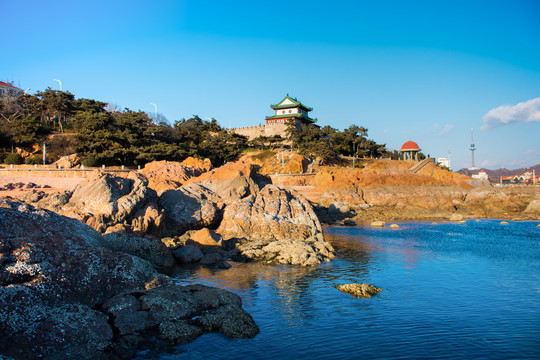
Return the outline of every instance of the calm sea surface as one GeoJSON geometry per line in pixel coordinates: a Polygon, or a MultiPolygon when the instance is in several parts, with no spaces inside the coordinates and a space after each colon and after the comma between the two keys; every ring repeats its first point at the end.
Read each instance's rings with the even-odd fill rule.
{"type": "Polygon", "coordinates": [[[537,222],[511,222],[505,225],[496,220],[472,220],[465,224],[417,222],[399,223],[400,229],[360,227],[332,227],[325,230],[327,238],[337,250],[337,259],[314,269],[284,266],[270,267],[257,264],[235,264],[230,270],[212,270],[201,268],[178,272],[179,284],[201,283],[227,289],[241,296],[246,310],[251,313],[262,332],[254,339],[228,339],[219,334],[207,334],[188,344],[178,346],[174,354],[160,355],[164,359],[320,359],[540,359],[540,229],[537,222]],[[361,299],[339,292],[332,285],[367,282],[385,289],[372,299],[361,299]]]}

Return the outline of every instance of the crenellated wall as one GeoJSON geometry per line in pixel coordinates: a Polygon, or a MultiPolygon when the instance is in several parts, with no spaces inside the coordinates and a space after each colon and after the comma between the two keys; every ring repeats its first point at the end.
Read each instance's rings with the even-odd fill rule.
{"type": "Polygon", "coordinates": [[[286,132],[287,124],[283,123],[279,123],[277,124],[270,124],[262,125],[247,127],[233,128],[229,129],[231,131],[241,135],[247,136],[251,140],[257,137],[262,136],[266,136],[271,137],[269,136],[279,135],[286,139],[287,135],[286,132]]]}
{"type": "Polygon", "coordinates": [[[261,136],[265,136],[265,125],[260,125],[256,126],[235,128],[228,129],[231,131],[235,133],[240,135],[247,136],[250,140],[257,137],[261,136]]]}

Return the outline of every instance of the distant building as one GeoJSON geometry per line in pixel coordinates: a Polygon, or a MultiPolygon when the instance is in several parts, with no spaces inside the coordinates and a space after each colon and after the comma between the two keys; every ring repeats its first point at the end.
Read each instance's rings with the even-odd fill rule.
{"type": "Polygon", "coordinates": [[[448,158],[439,158],[437,159],[437,163],[439,166],[443,166],[449,169],[450,169],[450,159],[448,158]]]}
{"type": "Polygon", "coordinates": [[[471,175],[472,178],[476,180],[489,180],[488,174],[484,171],[480,171],[478,172],[480,173],[471,175]]]}
{"type": "Polygon", "coordinates": [[[20,89],[9,83],[4,82],[0,81],[0,97],[3,98],[14,98],[20,95],[24,94],[24,91],[20,89]]]}
{"type": "Polygon", "coordinates": [[[298,127],[301,124],[314,124],[317,120],[317,119],[309,117],[308,113],[314,109],[303,104],[295,98],[290,97],[287,93],[285,98],[275,105],[269,105],[275,112],[275,114],[270,116],[266,116],[266,121],[264,125],[228,129],[233,132],[242,135],[247,136],[250,140],[260,136],[266,136],[268,137],[278,135],[284,138],[287,138],[286,130],[287,128],[287,123],[292,120],[298,127]]]}
{"type": "Polygon", "coordinates": [[[500,182],[503,183],[526,183],[524,184],[531,183],[538,183],[540,180],[540,176],[535,175],[534,172],[528,171],[527,171],[520,175],[502,176],[501,175],[500,182]]]}
{"type": "Polygon", "coordinates": [[[421,150],[417,144],[417,143],[414,142],[410,140],[405,143],[401,146],[400,152],[402,153],[403,159],[404,160],[413,160],[418,161],[418,153],[421,150]]]}

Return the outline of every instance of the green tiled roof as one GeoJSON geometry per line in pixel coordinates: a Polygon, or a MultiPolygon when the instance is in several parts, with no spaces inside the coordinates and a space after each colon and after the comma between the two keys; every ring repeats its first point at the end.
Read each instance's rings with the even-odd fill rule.
{"type": "Polygon", "coordinates": [[[308,121],[312,123],[314,123],[318,120],[315,118],[311,118],[305,115],[298,113],[294,113],[290,114],[283,114],[279,115],[267,116],[266,117],[267,120],[278,119],[289,118],[293,118],[302,119],[308,121]]]}
{"type": "Polygon", "coordinates": [[[287,96],[277,104],[275,105],[271,105],[271,108],[275,110],[296,107],[300,107],[307,111],[311,111],[314,109],[306,106],[301,103],[301,102],[294,98],[291,98],[287,93],[287,96]],[[291,104],[286,104],[280,105],[283,101],[287,100],[287,99],[293,103],[291,104]]]}

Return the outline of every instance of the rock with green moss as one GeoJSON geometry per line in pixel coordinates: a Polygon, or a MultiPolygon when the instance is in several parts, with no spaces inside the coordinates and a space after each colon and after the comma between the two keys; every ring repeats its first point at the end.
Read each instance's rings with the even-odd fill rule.
{"type": "Polygon", "coordinates": [[[367,283],[361,283],[359,284],[347,284],[335,285],[335,288],[342,292],[352,295],[356,297],[368,298],[379,293],[382,289],[367,283]]]}

